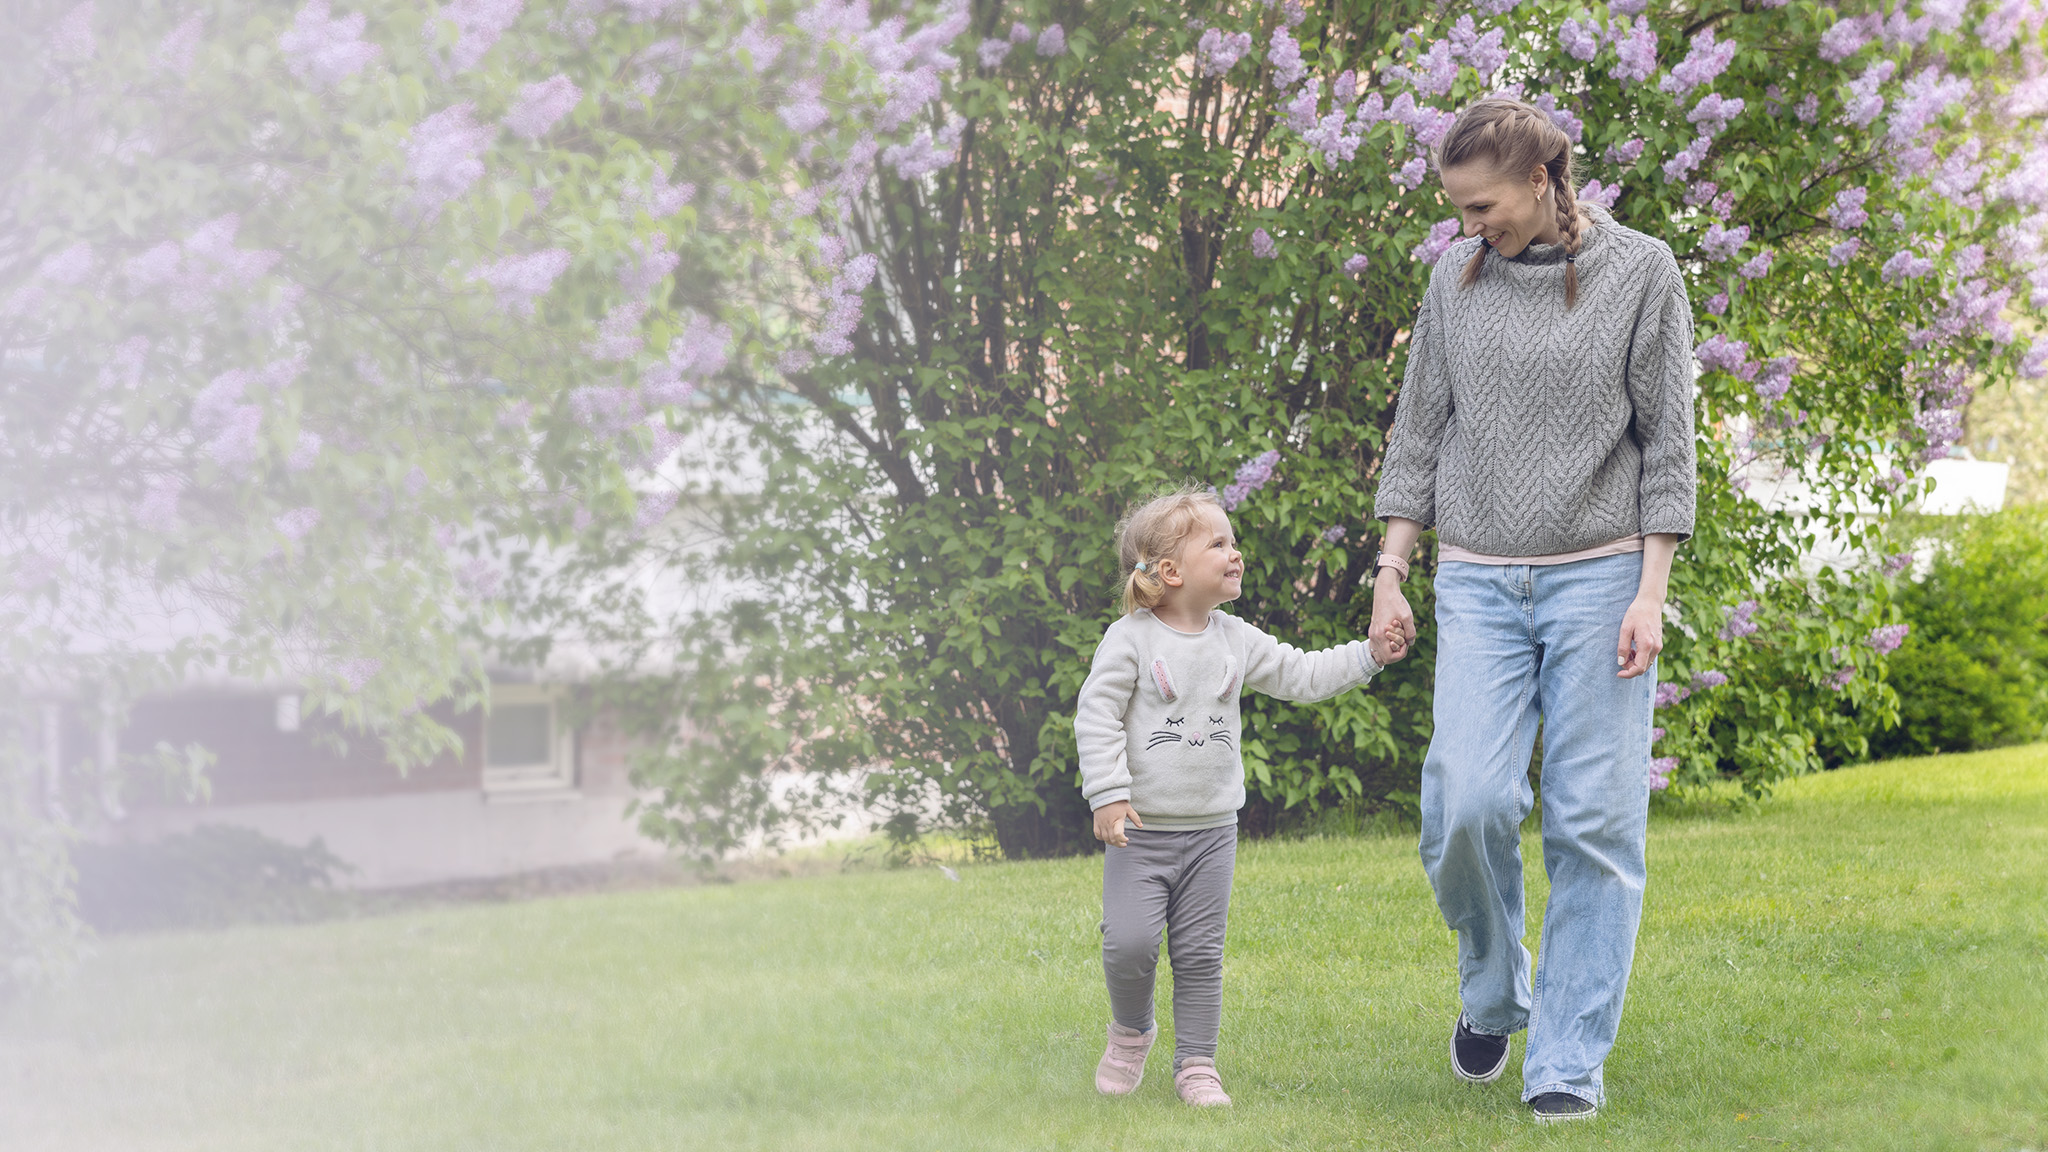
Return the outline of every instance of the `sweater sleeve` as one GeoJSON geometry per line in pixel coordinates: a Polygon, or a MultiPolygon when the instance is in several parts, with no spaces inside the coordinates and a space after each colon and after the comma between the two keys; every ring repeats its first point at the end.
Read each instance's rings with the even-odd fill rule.
{"type": "Polygon", "coordinates": [[[1257,627],[1236,618],[1229,618],[1240,633],[1245,651],[1245,687],[1291,702],[1304,703],[1327,699],[1368,681],[1382,669],[1371,657],[1368,644],[1360,640],[1309,653],[1282,642],[1257,627]]]}
{"type": "Polygon", "coordinates": [[[1380,469],[1373,513],[1376,518],[1403,517],[1430,527],[1435,524],[1437,467],[1441,447],[1452,412],[1450,383],[1436,313],[1434,283],[1425,293],[1409,338],[1409,350],[1394,419],[1380,469]]]}
{"type": "Polygon", "coordinates": [[[1667,248],[1640,307],[1627,361],[1627,383],[1642,460],[1639,494],[1640,530],[1644,533],[1674,533],[1682,540],[1691,537],[1695,526],[1697,475],[1693,389],[1695,380],[1692,315],[1682,276],[1667,248]]]}
{"type": "Polygon", "coordinates": [[[1137,648],[1122,630],[1113,625],[1096,650],[1089,674],[1078,695],[1075,728],[1084,797],[1092,810],[1130,797],[1131,777],[1124,720],[1137,690],[1139,669],[1137,648]]]}

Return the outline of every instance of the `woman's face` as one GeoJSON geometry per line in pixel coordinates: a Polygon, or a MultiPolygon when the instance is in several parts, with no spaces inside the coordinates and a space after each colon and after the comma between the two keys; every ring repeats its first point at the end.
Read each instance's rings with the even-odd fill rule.
{"type": "Polygon", "coordinates": [[[1461,213],[1465,236],[1481,235],[1501,256],[1516,257],[1531,241],[1556,242],[1555,206],[1550,199],[1548,172],[1540,165],[1523,179],[1499,173],[1486,164],[1474,162],[1444,168],[1439,175],[1446,194],[1461,213]]]}

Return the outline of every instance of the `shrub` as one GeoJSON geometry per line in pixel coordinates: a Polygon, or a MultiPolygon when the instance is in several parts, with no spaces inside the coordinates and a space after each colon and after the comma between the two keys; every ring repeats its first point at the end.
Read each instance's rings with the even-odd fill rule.
{"type": "Polygon", "coordinates": [[[1874,749],[1883,756],[1981,749],[2048,738],[2048,508],[2035,507],[1957,520],[1934,537],[1932,562],[1923,578],[1904,583],[1896,600],[1912,629],[1891,661],[1890,679],[1900,698],[1898,726],[1873,737],[1874,749]]]}

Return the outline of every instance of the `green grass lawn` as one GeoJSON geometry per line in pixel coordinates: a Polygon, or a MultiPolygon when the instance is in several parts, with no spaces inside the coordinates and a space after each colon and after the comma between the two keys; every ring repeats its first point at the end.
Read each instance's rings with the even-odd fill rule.
{"type": "Polygon", "coordinates": [[[1088,860],[965,867],[957,884],[928,868],[426,910],[353,921],[107,939],[67,991],[0,1010],[0,1149],[352,1149],[1701,1148],[2048,1149],[2048,747],[1861,767],[1796,782],[1756,813],[1660,817],[1651,827],[1651,884],[1627,1013],[1607,1074],[1609,1105],[1592,1124],[1538,1130],[1523,1116],[1514,1073],[1485,1088],[1454,1082],[1443,1050],[1455,1006],[1452,940],[1435,913],[1409,837],[1248,843],[1239,860],[1219,1064],[1236,1108],[1199,1114],[1172,1099],[1165,1038],[1135,1099],[1100,1100],[1090,1084],[1106,1014],[1096,935],[1100,863],[1088,860]]]}

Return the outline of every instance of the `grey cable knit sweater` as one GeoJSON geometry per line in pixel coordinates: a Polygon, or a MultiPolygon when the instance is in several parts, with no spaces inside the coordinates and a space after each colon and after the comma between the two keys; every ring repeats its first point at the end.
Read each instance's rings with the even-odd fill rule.
{"type": "Polygon", "coordinates": [[[1375,499],[1376,517],[1404,517],[1437,527],[1440,541],[1490,556],[1538,556],[1576,551],[1639,533],[1692,534],[1696,489],[1691,310],[1679,270],[1666,243],[1618,224],[1598,205],[1580,206],[1593,223],[1577,258],[1579,293],[1576,309],[1565,310],[1563,245],[1532,244],[1512,260],[1489,254],[1477,284],[1461,289],[1462,270],[1481,240],[1460,239],[1436,264],[1411,336],[1409,358],[1375,499]]]}

